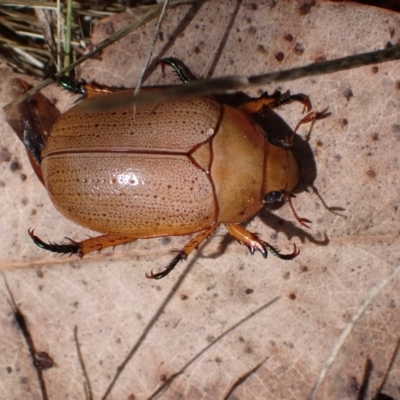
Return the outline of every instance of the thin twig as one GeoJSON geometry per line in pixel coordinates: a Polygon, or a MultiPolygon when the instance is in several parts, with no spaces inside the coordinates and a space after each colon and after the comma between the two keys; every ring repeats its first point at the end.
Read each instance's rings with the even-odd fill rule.
{"type": "Polygon", "coordinates": [[[79,361],[81,366],[85,381],[84,384],[85,394],[85,398],[89,400],[93,400],[93,397],[90,380],[86,368],[81,350],[78,337],[78,328],[76,325],[74,328],[74,337],[76,345],[79,361]]]}
{"type": "Polygon", "coordinates": [[[143,67],[141,71],[135,88],[134,95],[135,96],[139,93],[143,79],[144,76],[146,72],[152,56],[157,39],[159,35],[160,31],[161,24],[164,18],[169,1],[170,0],[164,0],[163,8],[162,8],[156,27],[152,40],[149,46],[148,52],[143,67]]]}
{"type": "Polygon", "coordinates": [[[392,270],[393,271],[372,288],[368,295],[358,309],[353,315],[345,328],[339,338],[320,373],[320,374],[316,383],[310,394],[309,399],[312,400],[316,398],[316,394],[325,378],[344,343],[356,324],[372,301],[382,290],[400,271],[400,263],[397,267],[392,270]]]}
{"type": "Polygon", "coordinates": [[[30,333],[26,319],[17,305],[4,275],[3,276],[4,282],[9,295],[10,299],[9,303],[12,309],[14,316],[19,328],[20,329],[25,340],[32,360],[32,363],[35,367],[39,384],[41,395],[43,400],[49,400],[49,398],[46,387],[46,383],[43,374],[43,369],[36,365],[38,355],[42,353],[37,352],[31,333],[30,333]]]}
{"type": "Polygon", "coordinates": [[[134,97],[129,93],[121,93],[117,100],[115,97],[111,105],[107,97],[99,97],[91,99],[85,102],[84,110],[97,110],[117,108],[134,104],[153,103],[158,103],[167,101],[242,90],[249,87],[265,85],[274,82],[279,82],[293,80],[310,76],[317,76],[373,64],[400,59],[400,44],[386,49],[339,58],[319,63],[315,63],[305,66],[251,77],[237,76],[223,77],[210,80],[201,80],[190,82],[186,85],[175,85],[150,91],[143,91],[134,97]]]}

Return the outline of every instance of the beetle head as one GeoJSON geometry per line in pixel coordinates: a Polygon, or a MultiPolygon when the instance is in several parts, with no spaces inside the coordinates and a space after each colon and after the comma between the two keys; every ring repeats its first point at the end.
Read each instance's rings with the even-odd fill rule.
{"type": "Polygon", "coordinates": [[[300,177],[300,167],[291,150],[286,147],[279,147],[269,143],[266,149],[266,159],[264,177],[265,175],[264,190],[264,203],[273,203],[279,201],[287,201],[289,204],[296,219],[304,226],[309,228],[308,223],[311,223],[308,219],[299,217],[294,209],[291,200],[291,198],[295,196],[291,193],[299,183],[300,177]]]}
{"type": "Polygon", "coordinates": [[[290,149],[276,146],[269,143],[266,150],[267,150],[264,176],[265,176],[264,189],[264,201],[269,203],[282,200],[282,196],[292,191],[298,184],[300,177],[300,168],[298,163],[290,149]]]}

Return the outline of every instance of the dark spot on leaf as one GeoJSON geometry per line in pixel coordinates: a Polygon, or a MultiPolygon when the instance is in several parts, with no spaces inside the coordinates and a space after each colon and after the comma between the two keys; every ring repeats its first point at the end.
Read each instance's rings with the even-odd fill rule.
{"type": "Polygon", "coordinates": [[[300,270],[301,268],[301,272],[307,272],[308,271],[308,267],[306,266],[301,266],[300,270]]]}
{"type": "Polygon", "coordinates": [[[206,341],[209,343],[212,343],[214,340],[215,339],[213,335],[209,335],[206,337],[206,341]]]}
{"type": "Polygon", "coordinates": [[[348,125],[348,120],[344,118],[344,120],[343,118],[340,122],[342,126],[342,128],[343,128],[348,125]]]}
{"type": "Polygon", "coordinates": [[[290,293],[288,297],[289,297],[290,300],[295,300],[297,297],[298,296],[294,293],[290,293]]]}
{"type": "Polygon", "coordinates": [[[195,54],[199,54],[200,52],[200,48],[197,46],[195,46],[194,51],[195,54]]]}
{"type": "Polygon", "coordinates": [[[396,89],[399,90],[400,90],[400,81],[397,81],[395,84],[396,89]]]}
{"type": "Polygon", "coordinates": [[[11,155],[9,151],[6,147],[2,146],[0,146],[0,162],[6,162],[10,161],[11,157],[11,155]]]}
{"type": "Polygon", "coordinates": [[[26,377],[21,377],[20,379],[20,383],[23,385],[27,385],[29,382],[28,378],[26,377]]]}
{"type": "Polygon", "coordinates": [[[293,41],[293,37],[292,35],[288,33],[288,35],[287,33],[284,37],[285,40],[290,42],[293,41]]]}
{"type": "Polygon", "coordinates": [[[255,291],[253,289],[249,288],[248,287],[245,291],[246,294],[248,295],[253,293],[255,291]]]}
{"type": "Polygon", "coordinates": [[[16,158],[11,162],[10,166],[10,170],[13,172],[14,172],[20,169],[21,167],[17,159],[16,158]]]}
{"type": "Polygon", "coordinates": [[[376,74],[379,70],[379,67],[377,66],[373,66],[372,69],[372,73],[376,74]]]}
{"type": "Polygon", "coordinates": [[[378,141],[379,139],[379,134],[377,133],[373,133],[372,138],[373,141],[378,141]]]}
{"type": "Polygon", "coordinates": [[[279,52],[275,54],[275,57],[278,62],[279,62],[283,61],[284,57],[284,53],[283,52],[279,52]]]}
{"type": "Polygon", "coordinates": [[[183,294],[180,296],[181,300],[183,300],[183,301],[188,299],[189,297],[187,295],[183,294]]]}
{"type": "Polygon", "coordinates": [[[294,52],[299,55],[302,55],[304,52],[304,48],[302,44],[300,43],[296,43],[294,47],[294,52]]]}
{"type": "Polygon", "coordinates": [[[374,170],[370,169],[369,169],[366,174],[367,174],[368,177],[372,179],[376,177],[376,172],[374,170]]]}
{"type": "Polygon", "coordinates": [[[20,179],[23,181],[25,181],[27,178],[26,174],[22,173],[20,175],[20,179]]]}
{"type": "Polygon", "coordinates": [[[343,92],[344,97],[345,97],[349,102],[350,98],[354,96],[352,91],[349,87],[347,90],[346,88],[343,92]]]}
{"type": "Polygon", "coordinates": [[[267,54],[267,52],[263,45],[258,45],[257,48],[257,52],[261,53],[262,54],[267,54]]]}
{"type": "Polygon", "coordinates": [[[304,15],[308,14],[313,6],[315,6],[316,2],[313,0],[311,1],[305,2],[300,6],[299,11],[300,15],[304,15]]]}

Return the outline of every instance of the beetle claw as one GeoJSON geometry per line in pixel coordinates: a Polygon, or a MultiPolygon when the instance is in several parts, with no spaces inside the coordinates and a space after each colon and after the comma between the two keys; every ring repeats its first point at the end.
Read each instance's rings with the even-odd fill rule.
{"type": "Polygon", "coordinates": [[[298,256],[300,252],[300,249],[294,244],[293,243],[294,248],[292,253],[288,254],[282,254],[279,249],[273,246],[266,242],[262,241],[258,242],[255,242],[247,246],[248,247],[251,254],[253,255],[256,250],[261,252],[261,253],[265,259],[268,255],[268,251],[269,251],[275,256],[282,259],[286,260],[290,260],[298,256]]]}
{"type": "Polygon", "coordinates": [[[268,257],[268,251],[265,249],[262,250],[264,251],[260,251],[265,259],[268,257]]]}
{"type": "Polygon", "coordinates": [[[34,229],[28,229],[28,233],[35,244],[39,247],[46,250],[53,252],[64,254],[70,254],[70,255],[78,253],[81,256],[81,247],[80,243],[73,241],[72,239],[66,238],[70,243],[63,243],[59,244],[52,242],[47,243],[43,241],[37,236],[34,233],[34,229]]]}
{"type": "Polygon", "coordinates": [[[256,242],[255,241],[248,245],[247,246],[251,254],[254,255],[255,251],[260,251],[264,258],[267,258],[268,254],[267,249],[264,241],[256,242]]]}
{"type": "Polygon", "coordinates": [[[180,250],[177,256],[173,258],[173,259],[167,267],[162,271],[154,274],[152,270],[150,274],[146,273],[146,277],[149,279],[154,279],[158,280],[165,277],[166,276],[172,271],[179,262],[184,260],[188,257],[184,251],[180,250]]]}
{"type": "Polygon", "coordinates": [[[294,243],[293,246],[293,252],[289,254],[283,254],[276,248],[272,246],[267,243],[265,243],[266,246],[271,253],[275,256],[281,259],[288,260],[294,259],[296,257],[300,254],[300,250],[294,243]]]}
{"type": "Polygon", "coordinates": [[[154,274],[152,269],[149,275],[147,272],[145,275],[148,279],[157,279],[156,276],[158,274],[154,274]]]}

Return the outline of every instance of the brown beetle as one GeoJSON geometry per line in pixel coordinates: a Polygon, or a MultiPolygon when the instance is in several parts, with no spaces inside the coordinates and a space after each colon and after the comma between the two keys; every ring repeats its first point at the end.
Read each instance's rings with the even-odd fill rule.
{"type": "MultiPolygon", "coordinates": [[[[138,239],[196,234],[162,272],[148,275],[149,278],[161,278],[167,275],[179,261],[183,260],[223,223],[237,241],[247,246],[252,254],[257,250],[267,257],[267,250],[282,259],[292,259],[300,253],[296,245],[292,254],[282,254],[275,248],[244,228],[240,224],[255,215],[266,203],[287,200],[291,206],[290,193],[298,184],[300,176],[298,163],[289,148],[300,125],[316,118],[312,111],[302,119],[290,137],[280,146],[269,143],[266,132],[251,117],[267,108],[273,108],[295,101],[300,101],[308,112],[312,107],[307,96],[276,93],[270,96],[266,93],[258,98],[249,100],[237,108],[222,104],[210,97],[137,106],[134,118],[132,105],[112,110],[88,112],[82,109],[83,100],[67,112],[60,116],[47,138],[29,100],[20,105],[19,111],[23,118],[19,123],[23,128],[19,135],[26,146],[35,170],[45,186],[53,203],[62,214],[80,225],[104,234],[78,242],[69,239],[61,244],[43,242],[29,229],[30,238],[41,248],[60,253],[76,253],[83,256],[93,251],[128,243],[138,239]]],[[[112,103],[122,91],[98,90],[91,86],[76,86],[88,98],[99,95],[107,95],[112,103]]],[[[183,81],[188,82],[183,67],[176,60],[167,59],[163,62],[171,65],[183,81]]],[[[13,80],[19,91],[27,91],[26,84],[20,80],[13,80]]],[[[73,90],[72,82],[63,80],[63,85],[73,90]]],[[[304,226],[309,221],[294,214],[304,226]]]]}

